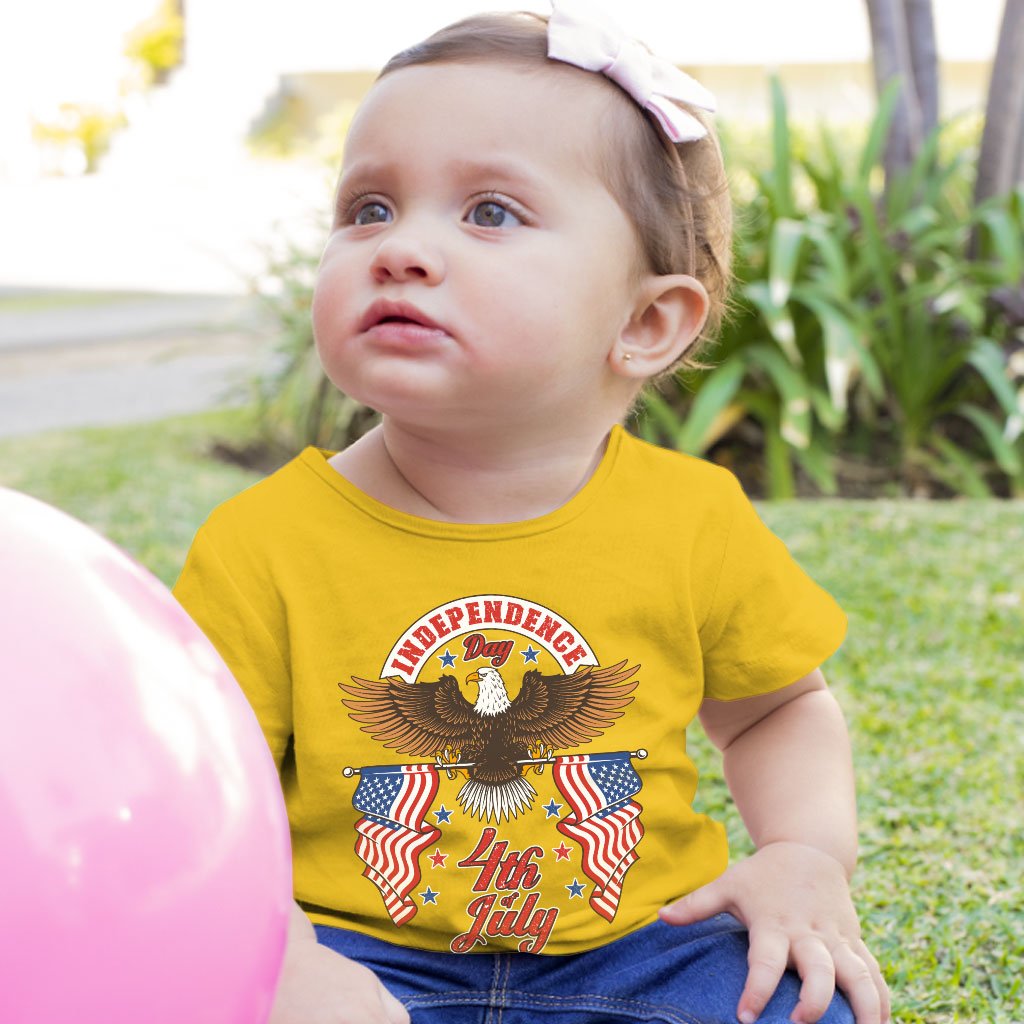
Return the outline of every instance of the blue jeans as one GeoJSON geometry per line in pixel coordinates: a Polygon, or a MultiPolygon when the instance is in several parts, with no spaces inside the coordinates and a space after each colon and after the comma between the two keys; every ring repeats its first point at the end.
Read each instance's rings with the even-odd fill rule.
{"type": "MultiPolygon", "coordinates": [[[[410,949],[346,930],[316,925],[318,942],[370,968],[409,1011],[413,1024],[624,1024],[648,1020],[665,1024],[735,1024],[738,1003],[747,973],[747,933],[739,921],[726,913],[692,925],[674,926],[659,920],[614,942],[586,952],[561,956],[513,952],[458,954],[410,949]]],[[[798,1000],[800,978],[788,970],[757,1024],[786,1024],[798,1000]]],[[[853,1024],[854,1016],[845,998],[837,992],[820,1024],[853,1024]]]]}

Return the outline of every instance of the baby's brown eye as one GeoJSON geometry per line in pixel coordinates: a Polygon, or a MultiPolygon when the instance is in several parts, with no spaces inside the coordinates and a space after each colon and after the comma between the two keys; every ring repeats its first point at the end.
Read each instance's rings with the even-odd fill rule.
{"type": "Polygon", "coordinates": [[[511,218],[515,223],[522,223],[517,216],[499,202],[489,200],[478,203],[471,212],[473,223],[479,226],[490,227],[501,227],[507,225],[507,218],[511,218]]]}
{"type": "Polygon", "coordinates": [[[385,222],[388,215],[388,210],[386,206],[379,202],[369,202],[359,208],[355,215],[353,222],[357,225],[362,225],[385,222]]]}

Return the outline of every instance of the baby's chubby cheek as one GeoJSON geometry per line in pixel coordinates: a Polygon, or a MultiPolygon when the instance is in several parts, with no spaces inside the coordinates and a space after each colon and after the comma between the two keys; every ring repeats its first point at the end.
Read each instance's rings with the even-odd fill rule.
{"type": "Polygon", "coordinates": [[[334,276],[327,272],[322,264],[314,281],[314,286],[311,305],[311,312],[315,331],[321,329],[331,322],[337,319],[344,306],[344,293],[338,286],[334,276]]]}
{"type": "Polygon", "coordinates": [[[345,331],[353,332],[359,316],[359,310],[354,308],[354,299],[337,273],[331,273],[321,265],[314,283],[314,287],[311,304],[311,316],[314,335],[318,345],[338,342],[345,331]]]}
{"type": "Polygon", "coordinates": [[[346,376],[345,367],[346,332],[344,326],[346,320],[335,298],[327,290],[319,290],[314,292],[311,308],[311,320],[315,346],[322,368],[331,381],[338,387],[343,389],[342,378],[346,376]]]}

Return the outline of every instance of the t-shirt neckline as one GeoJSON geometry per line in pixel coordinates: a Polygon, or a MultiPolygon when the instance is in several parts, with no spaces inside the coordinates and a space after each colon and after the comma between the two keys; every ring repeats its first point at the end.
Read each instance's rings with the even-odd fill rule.
{"type": "Polygon", "coordinates": [[[522,521],[483,524],[450,522],[430,519],[396,509],[374,498],[339,473],[327,461],[336,452],[315,446],[308,446],[298,456],[299,463],[313,472],[344,499],[360,511],[394,528],[412,533],[449,539],[472,540],[489,540],[525,536],[555,529],[576,518],[592,503],[612,472],[622,446],[625,429],[617,423],[612,426],[600,462],[584,485],[561,506],[543,515],[522,521]]]}

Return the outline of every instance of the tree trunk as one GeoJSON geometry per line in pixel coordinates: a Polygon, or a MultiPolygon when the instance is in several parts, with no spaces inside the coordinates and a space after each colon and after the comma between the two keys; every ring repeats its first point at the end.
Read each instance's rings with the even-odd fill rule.
{"type": "Polygon", "coordinates": [[[180,61],[183,66],[186,62],[187,58],[188,20],[186,14],[186,0],[172,0],[174,9],[182,20],[183,30],[180,47],[180,61]]]}
{"type": "Polygon", "coordinates": [[[921,112],[922,135],[926,136],[938,125],[939,111],[939,70],[932,4],[932,0],[904,0],[905,23],[915,88],[921,112]]]}
{"type": "Polygon", "coordinates": [[[866,0],[872,40],[875,80],[879,97],[893,77],[901,79],[900,93],[890,126],[884,159],[887,184],[900,169],[909,167],[923,140],[921,110],[914,81],[903,0],[866,0]]]}
{"type": "Polygon", "coordinates": [[[1015,177],[1015,182],[1019,184],[1024,183],[1024,126],[1018,131],[1017,150],[1016,158],[1014,162],[1016,168],[1015,177]]]}
{"type": "Polygon", "coordinates": [[[990,81],[975,191],[975,200],[979,202],[988,197],[1007,193],[1018,182],[1024,180],[1024,169],[1021,165],[1024,152],[1024,35],[1024,0],[1006,0],[1000,29],[999,38],[990,81]]]}

